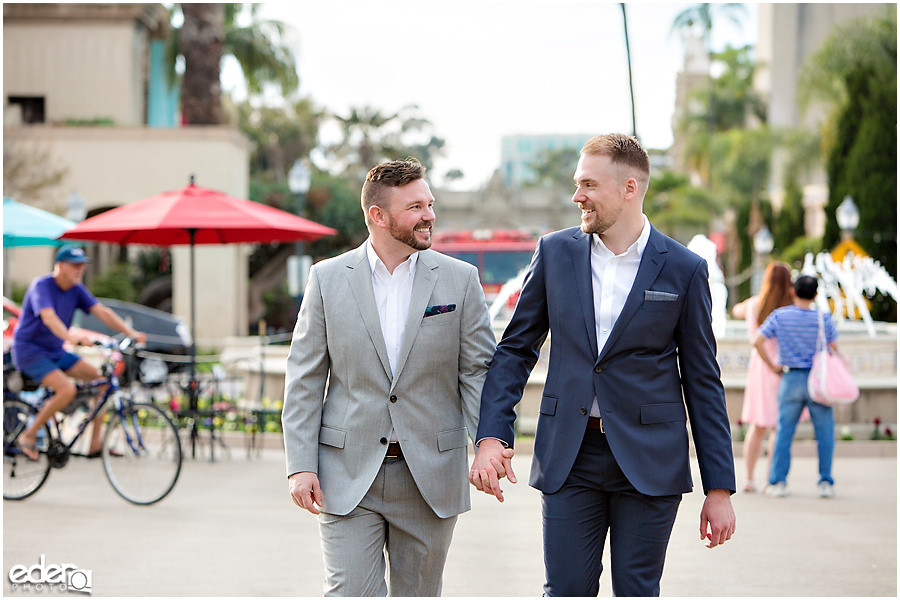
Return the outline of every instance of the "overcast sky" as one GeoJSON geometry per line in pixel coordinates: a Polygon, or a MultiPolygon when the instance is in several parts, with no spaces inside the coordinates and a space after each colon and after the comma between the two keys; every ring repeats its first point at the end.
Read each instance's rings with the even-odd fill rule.
{"type": "MultiPolygon", "coordinates": [[[[446,156],[438,161],[430,177],[439,186],[444,172],[459,167],[466,176],[457,187],[474,189],[485,183],[500,163],[500,136],[514,134],[631,132],[631,110],[620,4],[603,2],[452,1],[409,2],[301,0],[263,4],[261,16],[281,20],[294,28],[290,42],[297,58],[301,94],[310,96],[317,104],[339,114],[348,114],[348,107],[369,105],[390,112],[414,103],[435,126],[435,133],[446,140],[446,156]]],[[[667,148],[672,142],[671,119],[674,105],[676,76],[684,60],[681,36],[670,32],[674,17],[690,4],[630,3],[626,5],[631,48],[638,134],[646,148],[667,148]]],[[[756,43],[758,12],[756,4],[747,4],[741,29],[724,17],[717,20],[713,36],[713,49],[756,43]]],[[[235,78],[227,64],[223,76],[227,90],[235,78]]],[[[324,129],[323,138],[335,136],[334,129],[324,129]]]]}

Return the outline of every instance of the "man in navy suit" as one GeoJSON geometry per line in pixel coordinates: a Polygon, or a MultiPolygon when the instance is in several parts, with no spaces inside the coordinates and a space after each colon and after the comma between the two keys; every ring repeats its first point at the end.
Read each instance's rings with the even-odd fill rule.
{"type": "Polygon", "coordinates": [[[582,226],[548,234],[539,240],[513,316],[494,355],[483,390],[477,439],[479,448],[469,476],[474,487],[503,500],[499,479],[516,481],[510,458],[514,439],[514,411],[546,336],[551,334],[551,349],[535,439],[530,484],[542,492],[546,596],[597,596],[604,544],[609,531],[613,593],[618,596],[658,596],[666,549],[682,494],[692,491],[686,422],[689,418],[706,499],[700,514],[700,535],[711,549],[730,539],[736,527],[730,497],[736,487],[730,430],[711,322],[711,302],[706,261],[656,230],[641,211],[650,176],[649,157],[636,139],[618,133],[593,137],[583,147],[574,177],[576,189],[573,200],[582,211],[582,226]]]}

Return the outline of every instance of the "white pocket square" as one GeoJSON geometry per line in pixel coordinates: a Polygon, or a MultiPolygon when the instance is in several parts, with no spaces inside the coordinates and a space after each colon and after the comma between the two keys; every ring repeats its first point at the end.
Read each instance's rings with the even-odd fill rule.
{"type": "Polygon", "coordinates": [[[644,301],[675,301],[678,299],[678,295],[676,294],[665,292],[650,290],[646,290],[644,301]]]}

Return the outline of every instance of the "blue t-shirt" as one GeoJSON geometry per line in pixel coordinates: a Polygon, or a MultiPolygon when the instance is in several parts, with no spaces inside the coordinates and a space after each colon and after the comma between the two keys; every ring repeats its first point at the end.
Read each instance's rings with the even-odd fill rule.
{"type": "MultiPolygon", "coordinates": [[[[818,334],[818,311],[803,309],[794,305],[775,309],[759,328],[759,333],[767,338],[778,338],[779,364],[793,368],[810,368],[815,354],[818,334]]],[[[825,337],[829,344],[835,341],[838,335],[830,314],[823,313],[825,337]]]]}
{"type": "Polygon", "coordinates": [[[43,309],[52,308],[66,327],[70,327],[76,307],[87,313],[98,302],[83,284],[77,284],[64,292],[58,285],[51,274],[34,279],[25,293],[22,310],[14,335],[13,341],[18,362],[25,365],[33,354],[56,354],[62,349],[63,340],[54,335],[41,319],[40,313],[43,309]]]}

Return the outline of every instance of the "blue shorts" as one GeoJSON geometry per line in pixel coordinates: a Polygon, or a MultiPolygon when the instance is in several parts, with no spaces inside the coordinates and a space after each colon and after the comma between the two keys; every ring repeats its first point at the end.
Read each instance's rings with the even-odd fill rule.
{"type": "Polygon", "coordinates": [[[36,382],[42,382],[45,377],[54,370],[59,369],[65,372],[72,368],[82,358],[78,355],[61,349],[50,353],[35,353],[19,356],[14,345],[12,349],[13,362],[17,369],[21,371],[36,382]]]}

